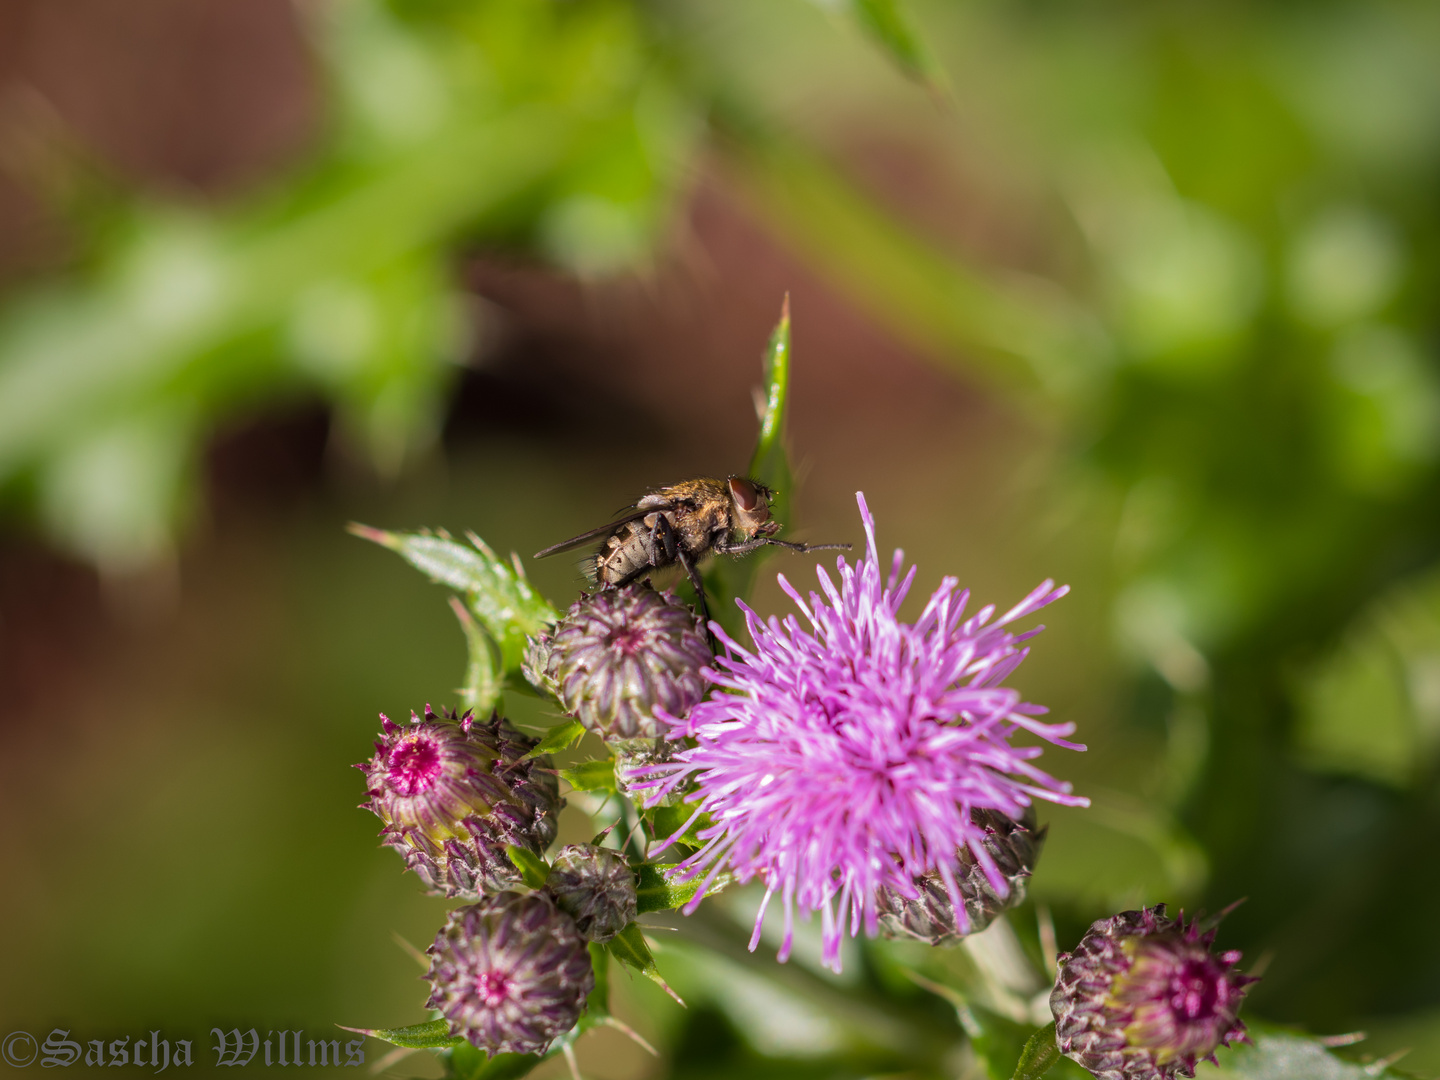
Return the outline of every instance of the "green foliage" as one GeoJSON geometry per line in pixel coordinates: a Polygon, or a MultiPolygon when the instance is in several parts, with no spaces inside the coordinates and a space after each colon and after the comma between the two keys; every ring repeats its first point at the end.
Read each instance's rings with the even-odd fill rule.
{"type": "Polygon", "coordinates": [[[701,812],[697,814],[698,803],[680,803],[672,806],[658,806],[646,813],[652,834],[657,840],[671,837],[683,826],[686,830],[678,837],[678,841],[697,848],[703,845],[698,833],[714,824],[713,820],[708,813],[701,812]]]}
{"type": "Polygon", "coordinates": [[[502,684],[496,673],[502,662],[495,640],[474,618],[458,598],[451,597],[451,606],[461,625],[467,644],[467,663],[464,682],[460,690],[462,707],[482,715],[500,702],[502,684]]]}
{"type": "Polygon", "coordinates": [[[527,760],[544,755],[560,753],[571,748],[583,738],[586,729],[579,720],[568,720],[560,723],[548,731],[537,746],[526,756],[527,760]]]}
{"type": "Polygon", "coordinates": [[[1012,1080],[1041,1080],[1060,1059],[1060,1055],[1055,1038],[1055,1024],[1052,1022],[1036,1032],[1027,1040],[1022,1050],[1013,1075],[1012,1080]]]}
{"type": "Polygon", "coordinates": [[[901,0],[841,0],[838,5],[831,0],[815,0],[825,8],[839,7],[880,47],[902,72],[938,92],[944,85],[943,73],[923,39],[915,30],[901,0]]]}
{"type": "Polygon", "coordinates": [[[575,791],[605,791],[612,792],[616,790],[613,759],[609,758],[584,762],[574,767],[560,770],[560,775],[575,791]]]}
{"type": "MultiPolygon", "coordinates": [[[[637,890],[638,912],[642,913],[678,909],[691,900],[699,890],[703,881],[703,876],[682,883],[672,883],[666,873],[667,867],[646,863],[637,869],[637,890]]],[[[717,880],[712,886],[716,892],[726,885],[727,880],[717,880]]]]}
{"type": "Polygon", "coordinates": [[[310,12],[332,120],[306,166],[256,196],[205,212],[149,194],[117,192],[106,230],[89,240],[79,272],[18,295],[0,315],[0,486],[33,488],[32,510],[55,537],[97,563],[124,569],[164,555],[189,499],[195,444],[216,425],[262,401],[319,397],[334,405],[342,439],[391,476],[432,444],[455,367],[470,350],[474,329],[449,269],[453,247],[463,239],[516,239],[542,255],[590,273],[632,263],[645,253],[690,139],[694,104],[678,87],[650,30],[622,0],[558,8],[496,0],[430,5],[359,1],[310,12]]]}
{"type": "Polygon", "coordinates": [[[1299,712],[1295,743],[1307,762],[1324,771],[1362,776],[1400,788],[1420,785],[1434,776],[1440,756],[1440,576],[1433,572],[1401,582],[1371,603],[1350,625],[1342,642],[1318,659],[1297,682],[1299,712]]]}
{"type": "Polygon", "coordinates": [[[527,1075],[546,1059],[540,1055],[503,1053],[491,1057],[463,1041],[445,1055],[446,1077],[452,1080],[516,1080],[527,1075]]]}
{"type": "MultiPolygon", "coordinates": [[[[749,476],[772,488],[774,496],[771,506],[773,517],[783,525],[792,524],[793,475],[785,442],[785,427],[788,404],[791,352],[791,332],[789,300],[786,296],[780,318],[769,339],[763,358],[763,388],[765,405],[760,420],[760,428],[749,464],[749,476]]],[[[717,558],[704,574],[710,617],[722,624],[732,636],[740,634],[742,621],[734,600],[745,598],[765,557],[763,549],[742,558],[717,558]]]]}
{"type": "Polygon", "coordinates": [[[412,1049],[440,1049],[459,1046],[465,1043],[465,1039],[449,1035],[448,1021],[441,1017],[418,1024],[395,1029],[348,1029],[379,1039],[397,1046],[412,1049]]]}
{"type": "Polygon", "coordinates": [[[395,551],[437,583],[455,590],[463,596],[468,612],[456,607],[469,644],[469,660],[463,696],[467,705],[481,711],[498,704],[501,683],[496,677],[497,670],[508,675],[520,669],[527,638],[558,618],[555,610],[530,586],[518,557],[513,556],[509,564],[502,562],[478,536],[468,534],[469,546],[457,542],[444,532],[396,533],[356,524],[351,526],[351,533],[395,551]]]}
{"type": "Polygon", "coordinates": [[[549,876],[550,868],[546,861],[528,850],[514,845],[507,845],[506,852],[510,860],[521,873],[523,882],[532,889],[543,888],[549,876]]]}
{"type": "Polygon", "coordinates": [[[1241,1045],[1219,1052],[1220,1070],[1216,1075],[1224,1080],[1364,1080],[1377,1077],[1398,1079],[1407,1075],[1376,1062],[1363,1063],[1345,1060],[1314,1037],[1273,1029],[1265,1029],[1256,1033],[1253,1046],[1241,1045]]]}
{"type": "Polygon", "coordinates": [[[661,976],[643,932],[638,923],[632,923],[605,945],[611,955],[629,967],[648,978],[679,1004],[684,1004],[661,976]]]}

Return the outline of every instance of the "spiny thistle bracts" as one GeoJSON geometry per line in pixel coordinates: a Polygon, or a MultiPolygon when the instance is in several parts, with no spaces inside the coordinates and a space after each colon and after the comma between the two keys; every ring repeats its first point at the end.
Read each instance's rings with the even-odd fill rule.
{"type": "Polygon", "coordinates": [[[636,918],[637,897],[635,876],[621,853],[588,844],[564,846],[555,857],[545,886],[560,908],[572,917],[580,934],[588,940],[599,943],[612,939],[636,918]]]}
{"type": "Polygon", "coordinates": [[[880,931],[886,937],[915,939],[934,945],[984,930],[999,914],[1024,902],[1027,877],[1031,876],[1046,830],[1037,830],[1033,805],[1017,822],[994,810],[972,809],[972,821],[986,833],[982,843],[1009,887],[1004,896],[993,887],[969,845],[957,849],[951,873],[964,901],[964,919],[958,918],[945,883],[937,871],[925,875],[913,883],[918,894],[910,898],[887,886],[881,886],[877,897],[880,931]]]}
{"type": "Polygon", "coordinates": [[[1095,922],[1072,953],[1060,955],[1056,984],[1050,998],[1059,1049],[1101,1080],[1174,1080],[1193,1077],[1199,1060],[1215,1062],[1214,1051],[1235,1041],[1248,1041],[1238,1015],[1244,995],[1257,978],[1235,971],[1240,952],[1210,953],[1215,931],[1202,932],[1197,921],[1170,920],[1163,904],[1139,911],[1129,911],[1095,922]]]}
{"type": "Polygon", "coordinates": [[[543,1054],[554,1040],[576,1026],[595,981],[589,948],[573,922],[543,891],[524,895],[504,891],[477,904],[453,910],[427,953],[432,957],[426,978],[433,990],[425,1006],[441,1011],[452,1035],[462,1037],[491,1056],[497,1053],[543,1054]]]}
{"type": "Polygon", "coordinates": [[[878,932],[881,889],[915,898],[915,880],[937,874],[964,933],[970,925],[956,872],[956,851],[967,847],[997,898],[1008,898],[1012,885],[986,845],[987,834],[971,813],[982,808],[1018,820],[1036,797],[1067,805],[1089,804],[1032,763],[1042,748],[1010,744],[1021,732],[1072,750],[1084,747],[1065,741],[1074,725],[1040,723],[1043,710],[1001,683],[1028,654],[1022,646],[1040,627],[1016,635],[1005,628],[1066,594],[1047,581],[993,623],[993,606],[964,618],[968,594],[946,577],[913,625],[897,618],[916,571],[901,577],[903,553],[896,551],[887,581],[882,576],[871,517],[862,495],[857,495],[869,552],[855,567],[838,559],[839,586],[821,569],[822,596],[812,593],[808,604],[782,575],[779,584],[800,608],[807,627],[794,616],[765,622],[742,604],[753,648],[744,648],[711,623],[726,650],[708,677],[718,688],[684,720],[670,717],[672,734],[697,740],[637,784],[652,804],[684,783],[697,783],[699,804],[715,823],[698,833],[705,846],[679,865],[674,878],[711,880],[726,870],[742,882],[759,877],[767,887],[750,947],[758,943],[765,905],[778,892],[784,908],[783,960],[791,949],[794,908],[821,914],[824,961],[838,969],[841,936],[878,932]]]}
{"type": "Polygon", "coordinates": [[[581,596],[547,633],[531,638],[523,670],[531,683],[554,694],[565,710],[607,741],[657,738],[669,732],[668,725],[654,716],[657,708],[672,716],[684,716],[708,689],[700,674],[712,663],[711,652],[693,611],[668,591],[660,594],[646,581],[581,596]]]}
{"type": "Polygon", "coordinates": [[[509,844],[541,854],[555,836],[558,812],[563,805],[550,758],[524,759],[539,741],[522,735],[498,715],[477,723],[470,714],[437,716],[427,705],[423,719],[412,714],[411,724],[396,724],[382,714],[383,731],[373,759],[356,767],[366,771],[370,800],[362,805],[382,818],[382,842],[396,849],[434,894],[474,899],[518,883],[521,876],[505,851],[509,844]]]}

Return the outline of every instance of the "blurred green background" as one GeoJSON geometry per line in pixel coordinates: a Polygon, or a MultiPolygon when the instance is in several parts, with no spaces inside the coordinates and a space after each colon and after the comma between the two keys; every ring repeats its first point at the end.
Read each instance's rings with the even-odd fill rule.
{"type": "MultiPolygon", "coordinates": [[[[376,843],[357,773],[377,720],[453,696],[465,647],[442,594],[389,554],[344,534],[344,522],[468,529],[523,555],[599,521],[652,485],[743,468],[753,436],[760,351],[788,290],[795,321],[790,447],[802,469],[792,537],[860,540],[852,493],[866,491],[881,537],[920,562],[919,592],[956,573],[981,602],[1011,603],[1046,575],[1072,584],[1017,683],[1078,727],[1089,753],[1046,752],[1045,764],[1096,800],[1092,811],[1056,811],[1029,904],[1012,921],[1028,942],[1043,906],[1064,949],[1099,915],[1153,901],[1215,910],[1244,895],[1220,940],[1267,965],[1250,1011],[1321,1034],[1366,1029],[1376,1056],[1411,1046],[1408,1069],[1440,1074],[1440,325],[1440,8],[1423,0],[1187,3],[883,0],[4,0],[0,17],[0,786],[4,869],[0,1026],[107,1038],[157,1027],[206,1034],[212,1025],[317,1030],[422,1020],[419,970],[391,935],[425,946],[444,914],[376,843]]],[[[580,1059],[589,1076],[864,1075],[835,1021],[786,999],[769,956],[723,971],[679,944],[660,958],[691,1010],[620,978],[627,1016],[666,1050],[656,1063],[609,1031],[586,1037],[580,1059]]],[[[816,559],[769,561],[753,603],[765,614],[786,606],[771,570],[806,583],[816,559]]],[[[530,568],[542,592],[562,604],[580,587],[573,565],[555,559],[530,568]]],[[[549,723],[533,703],[514,701],[518,720],[549,723]]],[[[576,809],[563,836],[588,835],[576,809]]]]}

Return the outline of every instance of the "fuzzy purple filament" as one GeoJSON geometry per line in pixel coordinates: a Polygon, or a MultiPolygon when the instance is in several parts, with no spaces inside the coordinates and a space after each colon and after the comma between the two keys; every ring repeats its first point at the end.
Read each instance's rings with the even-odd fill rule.
{"type": "MultiPolygon", "coordinates": [[[[862,493],[856,493],[869,545],[857,566],[838,559],[839,588],[823,568],[818,573],[824,596],[812,593],[808,604],[782,575],[778,581],[804,615],[764,621],[741,603],[754,647],[748,651],[711,623],[726,651],[706,677],[718,687],[682,721],[672,719],[674,736],[691,735],[699,745],[677,754],[673,763],[653,766],[640,784],[652,804],[690,779],[698,783],[698,802],[714,823],[699,834],[705,845],[673,871],[677,881],[730,873],[742,882],[758,878],[767,885],[749,948],[757,947],[768,901],[778,892],[784,908],[783,962],[792,948],[794,911],[821,913],[824,963],[839,970],[841,937],[877,931],[876,891],[883,885],[915,897],[914,880],[928,872],[940,873],[962,925],[965,907],[952,873],[955,851],[968,846],[1001,897],[1010,887],[982,843],[984,831],[971,820],[971,808],[988,808],[1018,819],[1034,797],[1081,807],[1089,802],[1032,764],[1042,748],[1010,745],[1021,731],[1070,750],[1085,747],[1065,740],[1075,725],[1041,723],[1044,708],[1022,702],[1017,691],[1000,685],[1029,652],[1020,646],[1044,627],[1014,635],[1004,628],[1067,593],[1048,580],[992,624],[993,606],[963,618],[969,593],[945,577],[915,624],[901,623],[897,614],[915,576],[913,566],[901,581],[904,554],[897,549],[887,580],[882,580],[872,519],[862,493]]],[[[705,888],[686,907],[693,911],[705,888]]]]}

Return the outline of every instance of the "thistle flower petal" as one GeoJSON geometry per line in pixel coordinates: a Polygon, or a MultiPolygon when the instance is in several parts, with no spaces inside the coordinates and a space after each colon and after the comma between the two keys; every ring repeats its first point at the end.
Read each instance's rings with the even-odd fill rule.
{"type": "Polygon", "coordinates": [[[839,585],[822,569],[819,592],[804,599],[782,575],[778,581],[802,613],[765,621],[742,604],[752,647],[744,647],[711,623],[726,652],[706,676],[717,688],[683,720],[668,715],[672,737],[690,736],[696,743],[633,784],[652,805],[683,785],[695,783],[699,803],[715,823],[698,834],[706,844],[674,872],[679,879],[709,878],[726,870],[742,882],[758,877],[783,906],[786,932],[780,958],[788,955],[794,911],[821,913],[825,962],[838,970],[840,942],[845,933],[877,933],[883,892],[918,899],[917,880],[939,876],[961,934],[975,929],[955,869],[958,852],[966,849],[996,899],[1011,897],[1014,885],[986,846],[987,832],[973,811],[991,811],[1018,822],[1036,798],[1069,805],[1089,804],[1033,763],[1041,748],[1010,745],[1022,733],[1072,750],[1085,748],[1066,739],[1074,725],[1042,722],[1044,711],[1000,683],[1026,656],[1025,643],[1043,628],[1014,633],[1006,627],[1066,594],[1047,580],[997,620],[992,606],[965,617],[968,594],[946,577],[912,625],[897,616],[915,576],[898,550],[883,578],[871,517],[862,494],[857,496],[869,547],[856,566],[838,559],[839,585]]]}

